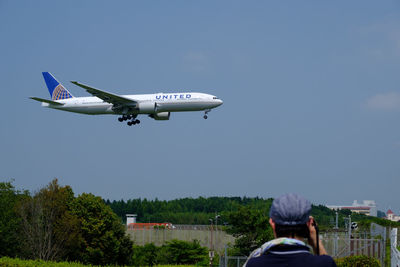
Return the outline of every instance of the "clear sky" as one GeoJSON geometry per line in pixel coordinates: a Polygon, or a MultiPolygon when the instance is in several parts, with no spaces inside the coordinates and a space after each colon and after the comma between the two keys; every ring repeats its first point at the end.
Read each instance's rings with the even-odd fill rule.
{"type": "Polygon", "coordinates": [[[275,197],[286,192],[298,192],[317,204],[351,204],[353,200],[373,199],[385,212],[390,206],[397,215],[400,210],[400,3],[395,1],[109,1],[0,1],[0,86],[1,90],[0,121],[0,181],[15,179],[14,185],[21,189],[36,190],[58,177],[61,184],[71,185],[75,193],[90,192],[108,199],[150,198],[169,199],[204,196],[246,196],[275,197]],[[194,91],[215,94],[225,103],[211,112],[207,121],[201,112],[173,113],[170,121],[156,121],[142,116],[140,126],[131,127],[117,121],[117,115],[89,116],[42,108],[39,103],[27,98],[31,96],[50,98],[42,76],[41,71],[50,71],[74,96],[89,96],[85,91],[69,82],[75,80],[118,94],[194,91]]]}

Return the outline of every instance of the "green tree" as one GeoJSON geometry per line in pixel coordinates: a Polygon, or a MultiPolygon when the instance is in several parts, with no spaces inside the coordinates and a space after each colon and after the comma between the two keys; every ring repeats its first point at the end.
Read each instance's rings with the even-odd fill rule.
{"type": "Polygon", "coordinates": [[[158,262],[157,256],[160,249],[160,248],[155,246],[152,242],[143,246],[139,246],[135,245],[133,247],[133,252],[132,259],[130,264],[134,266],[153,266],[157,264],[158,262]]]}
{"type": "Polygon", "coordinates": [[[236,237],[235,243],[234,245],[237,250],[237,254],[242,255],[249,255],[251,251],[252,251],[266,242],[273,239],[273,234],[272,229],[269,224],[269,218],[266,214],[266,211],[255,209],[248,207],[239,206],[237,210],[228,214],[229,225],[226,231],[236,237]]]}
{"type": "Polygon", "coordinates": [[[191,242],[183,241],[174,239],[168,242],[161,247],[161,251],[159,253],[159,264],[171,264],[184,265],[195,264],[204,260],[207,256],[207,248],[201,246],[199,241],[195,240],[191,242]]]}
{"type": "Polygon", "coordinates": [[[20,243],[18,238],[20,229],[20,220],[17,215],[15,207],[20,200],[28,196],[28,192],[20,192],[15,189],[11,182],[0,182],[0,256],[6,256],[15,257],[20,253],[21,249],[20,243]]]}
{"type": "Polygon", "coordinates": [[[119,219],[109,206],[106,206],[102,199],[91,194],[84,193],[74,199],[72,206],[72,211],[80,220],[81,233],[83,240],[78,258],[81,262],[99,265],[114,264],[124,265],[128,263],[132,254],[132,246],[133,244],[125,234],[125,228],[121,223],[119,219]]]}
{"type": "Polygon", "coordinates": [[[61,187],[56,178],[49,185],[43,188],[32,197],[27,197],[19,203],[18,209],[18,213],[21,219],[21,239],[20,243],[24,245],[24,255],[34,259],[55,260],[72,258],[77,250],[80,238],[78,218],[70,212],[70,206],[74,198],[73,190],[68,186],[61,187]]]}

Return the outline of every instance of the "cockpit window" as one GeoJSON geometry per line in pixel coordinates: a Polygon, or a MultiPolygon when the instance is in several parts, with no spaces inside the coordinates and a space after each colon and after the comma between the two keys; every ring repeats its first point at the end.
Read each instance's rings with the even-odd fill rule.
{"type": "Polygon", "coordinates": [[[214,96],[213,99],[218,99],[218,97],[214,96]]]}

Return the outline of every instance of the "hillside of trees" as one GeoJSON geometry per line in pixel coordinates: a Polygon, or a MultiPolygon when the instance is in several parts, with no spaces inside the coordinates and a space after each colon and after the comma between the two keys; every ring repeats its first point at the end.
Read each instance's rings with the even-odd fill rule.
{"type": "MultiPolygon", "coordinates": [[[[271,198],[266,199],[258,197],[200,197],[196,198],[184,198],[167,201],[155,199],[155,200],[140,199],[118,200],[105,200],[105,203],[120,217],[121,221],[126,222],[125,214],[137,214],[137,222],[169,222],[175,224],[201,224],[205,225],[210,224],[210,219],[219,214],[218,225],[228,225],[233,223],[229,219],[231,215],[238,211],[240,207],[257,211],[268,216],[273,199],[271,198]]],[[[368,228],[371,222],[374,222],[386,226],[394,226],[398,227],[400,223],[391,222],[380,218],[373,217],[352,213],[347,210],[342,210],[338,212],[339,216],[338,222],[341,229],[345,226],[345,222],[344,217],[352,216],[352,221],[357,221],[360,227],[368,228]]],[[[317,221],[322,230],[328,230],[333,228],[335,223],[335,212],[322,205],[313,205],[311,213],[317,221]]]]}

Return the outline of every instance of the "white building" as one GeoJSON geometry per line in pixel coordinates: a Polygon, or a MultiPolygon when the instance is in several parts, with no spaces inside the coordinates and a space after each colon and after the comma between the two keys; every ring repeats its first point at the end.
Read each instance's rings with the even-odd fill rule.
{"type": "Polygon", "coordinates": [[[386,214],[387,214],[386,219],[388,220],[397,222],[400,221],[400,216],[395,215],[391,209],[389,209],[386,214]]]}
{"type": "Polygon", "coordinates": [[[136,223],[136,220],[137,214],[126,214],[126,219],[127,217],[126,224],[127,226],[132,223],[136,223]]]}
{"type": "Polygon", "coordinates": [[[363,202],[362,203],[358,203],[355,199],[352,205],[327,205],[327,207],[333,210],[338,210],[347,209],[352,211],[353,212],[367,215],[372,216],[377,216],[377,209],[376,204],[374,200],[363,200],[363,202]]]}

